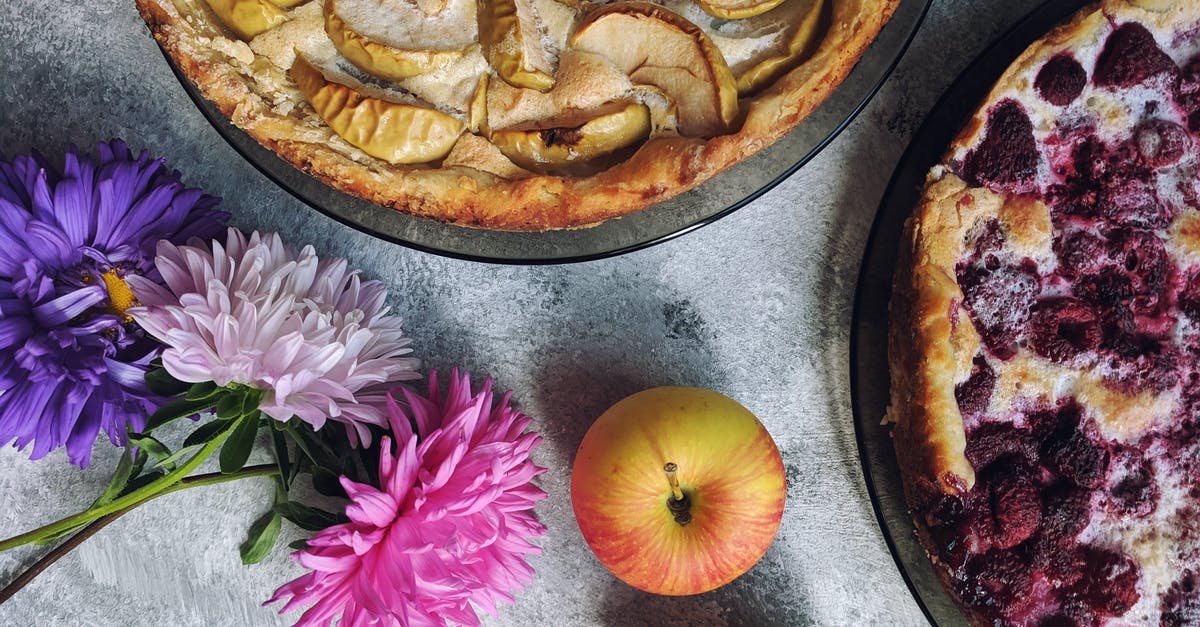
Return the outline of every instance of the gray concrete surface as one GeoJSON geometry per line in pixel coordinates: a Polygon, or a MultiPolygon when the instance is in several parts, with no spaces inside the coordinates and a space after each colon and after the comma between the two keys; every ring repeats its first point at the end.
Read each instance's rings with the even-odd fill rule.
{"type": "MultiPolygon", "coordinates": [[[[936,4],[900,68],[865,112],[833,145],[775,190],[725,220],[663,245],[617,258],[570,266],[500,267],[439,258],[378,241],[334,222],[294,200],[248,165],[210,128],[176,82],[128,0],[19,0],[0,3],[0,149],[10,155],[35,147],[50,156],[114,136],[168,158],[187,182],[223,196],[239,227],[278,230],[294,241],[312,242],[322,254],[347,256],[367,274],[388,282],[393,306],[404,316],[418,354],[434,367],[462,364],[510,389],[546,439],[535,458],[550,470],[540,481],[551,497],[537,510],[549,530],[533,584],[487,625],[916,625],[924,622],[885,546],[867,498],[854,441],[847,373],[848,333],[856,273],[872,217],[893,168],[924,115],[953,78],[985,45],[1037,3],[1030,0],[941,0],[936,4]],[[713,387],[739,400],[762,418],[783,452],[789,480],[788,501],[780,535],[761,563],[744,577],[716,592],[689,598],[662,598],[635,591],[610,576],[586,547],[573,518],[569,496],[570,460],[587,426],[606,406],[635,391],[663,383],[713,387]]],[[[281,549],[260,566],[242,567],[236,550],[250,521],[269,497],[269,483],[264,481],[195,490],[165,497],[124,517],[57,564],[0,608],[1,625],[268,625],[288,622],[260,605],[278,585],[302,573],[281,549]]],[[[8,536],[66,514],[88,504],[106,480],[118,451],[98,444],[91,470],[78,471],[60,453],[35,463],[11,448],[0,449],[0,535],[8,536]]],[[[0,554],[0,580],[7,581],[40,554],[40,548],[0,554]]],[[[288,525],[285,542],[303,533],[288,525]]]]}

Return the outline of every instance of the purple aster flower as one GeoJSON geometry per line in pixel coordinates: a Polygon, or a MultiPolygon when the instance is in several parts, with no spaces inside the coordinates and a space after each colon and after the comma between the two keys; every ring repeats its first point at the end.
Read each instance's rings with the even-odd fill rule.
{"type": "Polygon", "coordinates": [[[127,425],[138,431],[162,401],[147,389],[144,377],[150,361],[159,355],[159,346],[140,332],[125,310],[137,303],[125,279],[137,275],[156,282],[163,281],[154,264],[156,245],[161,238],[180,243],[192,237],[208,238],[219,232],[227,215],[213,210],[219,199],[182,186],[179,174],[143,153],[135,157],[120,139],[99,145],[99,160],[70,150],[60,173],[37,153],[0,161],[0,444],[11,442],[19,449],[33,443],[31,458],[35,460],[64,445],[71,463],[87,466],[94,441],[102,428],[114,444],[123,444],[127,425]]]}

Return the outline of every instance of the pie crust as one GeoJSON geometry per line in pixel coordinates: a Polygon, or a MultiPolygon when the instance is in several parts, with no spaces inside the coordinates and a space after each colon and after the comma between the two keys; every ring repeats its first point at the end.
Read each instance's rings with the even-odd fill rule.
{"type": "Polygon", "coordinates": [[[368,155],[337,136],[318,117],[283,69],[222,29],[203,0],[135,0],[155,38],[178,68],[238,127],[300,169],[342,191],[417,216],[486,229],[532,231],[589,226],[658,203],[694,187],[737,162],[761,150],[792,129],[838,86],[893,12],[899,0],[832,0],[826,30],[814,54],[757,94],[740,100],[744,119],[733,133],[708,137],[654,136],[625,161],[588,176],[535,175],[516,166],[496,150],[481,134],[466,133],[450,155],[438,165],[396,166],[368,155]]]}
{"type": "MultiPolygon", "coordinates": [[[[1177,433],[1186,397],[1195,382],[1195,365],[1179,365],[1179,382],[1147,390],[1115,380],[1096,347],[1050,359],[1033,347],[1032,317],[1060,302],[1084,299],[1083,274],[1064,270],[1069,238],[1080,231],[1104,229],[1105,237],[1155,237],[1170,255],[1159,317],[1176,323],[1161,340],[1182,354],[1195,349],[1196,327],[1179,309],[1189,276],[1196,271],[1200,217],[1195,196],[1168,197],[1166,178],[1178,176],[1181,188],[1197,178],[1198,128],[1189,128],[1184,155],[1170,165],[1150,167],[1151,194],[1172,212],[1164,223],[1121,223],[1134,218],[1078,217],[1058,203],[1080,163],[1076,151],[1084,140],[1112,148],[1134,145],[1134,135],[1159,119],[1187,128],[1188,113],[1159,97],[1200,61],[1200,3],[1162,0],[1106,0],[1087,7],[1031,45],[1008,68],[928,176],[923,197],[904,227],[890,305],[889,354],[891,397],[888,414],[904,487],[919,537],[945,585],[975,625],[1060,619],[1084,605],[1085,590],[1038,572],[1047,513],[1031,514],[1033,535],[984,541],[968,532],[954,540],[936,530],[948,520],[978,520],[955,508],[991,508],[995,529],[1004,528],[1002,498],[992,485],[980,486],[980,470],[969,460],[968,434],[1004,431],[1030,437],[1039,430],[1031,415],[1071,408],[1082,413],[1077,433],[1102,453],[1109,483],[1083,490],[1087,525],[1072,536],[1077,554],[1107,551],[1126,573],[1137,573],[1136,601],[1115,603],[1092,619],[1170,623],[1179,617],[1169,607],[1181,586],[1191,591],[1200,560],[1200,535],[1193,535],[1184,512],[1194,498],[1180,496],[1166,433],[1177,433]],[[967,294],[973,262],[1020,273],[1031,267],[1037,283],[1034,302],[1013,345],[1000,346],[1006,330],[975,314],[986,309],[967,294]],[[1176,68],[1129,85],[1099,84],[1098,73],[1138,72],[1119,62],[1112,34],[1129,24],[1141,24],[1176,68]],[[1119,512],[1111,484],[1120,455],[1129,455],[1154,467],[1154,511],[1119,512]],[[1018,601],[1007,598],[996,578],[970,582],[971,562],[1003,554],[1034,574],[1018,601]],[[1084,73],[1073,98],[1062,104],[1038,73],[1061,58],[1072,58],[1084,73]],[[960,398],[982,359],[992,374],[991,388],[978,411],[964,412],[960,398]],[[970,161],[1004,144],[1005,160],[1030,136],[1037,162],[1014,158],[981,175],[970,161]],[[1006,132],[995,119],[1016,108],[1029,123],[1028,130],[1006,132]],[[984,246],[990,228],[1000,232],[999,249],[984,246]],[[1019,612],[1007,613],[1006,604],[1022,604],[1019,612]]],[[[1056,451],[1044,442],[1032,445],[1032,462],[1014,454],[1014,468],[1035,467],[1022,486],[1039,485],[1042,506],[1049,502],[1047,483],[1070,484],[1037,460],[1056,451]]],[[[1092,199],[1100,212],[1119,205],[1097,187],[1070,190],[1092,199]]],[[[997,296],[995,315],[1019,320],[997,296]]],[[[979,290],[977,298],[1009,293],[979,290]]],[[[988,481],[1006,482],[991,469],[988,481]]],[[[1090,313],[1077,318],[1099,326],[1090,313]]],[[[1144,294],[1135,287],[1127,302],[1144,294]]],[[[1197,444],[1189,434],[1181,447],[1197,444]]]]}

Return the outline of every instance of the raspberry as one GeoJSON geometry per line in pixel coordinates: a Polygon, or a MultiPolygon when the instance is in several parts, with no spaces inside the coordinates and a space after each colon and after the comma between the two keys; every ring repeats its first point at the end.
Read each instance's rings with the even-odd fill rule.
{"type": "Polygon", "coordinates": [[[1072,592],[1082,599],[1098,614],[1112,616],[1121,616],[1135,604],[1140,597],[1136,587],[1140,572],[1138,565],[1127,555],[1098,547],[1088,546],[1083,549],[1087,566],[1082,578],[1073,587],[1072,592]]]}
{"type": "Polygon", "coordinates": [[[1049,186],[1047,200],[1058,223],[1062,214],[1078,216],[1090,219],[1102,218],[1116,225],[1158,225],[1171,217],[1173,212],[1161,203],[1152,184],[1154,172],[1148,167],[1132,142],[1126,142],[1111,148],[1089,131],[1080,137],[1072,150],[1068,166],[1058,168],[1063,171],[1064,183],[1049,186]]]}
{"type": "Polygon", "coordinates": [[[1110,334],[1106,339],[1103,347],[1112,353],[1106,364],[1105,377],[1119,389],[1127,393],[1135,394],[1148,390],[1159,393],[1174,387],[1179,381],[1179,352],[1172,345],[1153,337],[1118,332],[1110,334]]]}
{"type": "Polygon", "coordinates": [[[1114,225],[1148,228],[1162,228],[1169,225],[1176,213],[1159,199],[1154,182],[1154,175],[1148,172],[1140,175],[1123,172],[1102,183],[1098,200],[1098,206],[1103,217],[1114,225]]]}
{"type": "Polygon", "coordinates": [[[1075,100],[1081,93],[1087,81],[1087,74],[1081,65],[1069,53],[1061,53],[1047,61],[1039,71],[1034,83],[1035,88],[1041,97],[1052,104],[1059,106],[1066,106],[1075,100]]]}
{"type": "Polygon", "coordinates": [[[1130,301],[1130,309],[1133,313],[1143,315],[1157,313],[1160,303],[1164,304],[1162,297],[1174,272],[1174,266],[1162,240],[1154,234],[1148,231],[1124,229],[1115,229],[1109,233],[1108,257],[1128,273],[1133,296],[1130,301]]]}
{"type": "Polygon", "coordinates": [[[1175,581],[1161,597],[1161,606],[1162,610],[1160,624],[1164,627],[1180,627],[1200,624],[1200,579],[1191,569],[1186,569],[1179,580],[1175,581]]]}
{"type": "Polygon", "coordinates": [[[1135,22],[1128,22],[1117,28],[1108,38],[1097,60],[1093,80],[1097,85],[1111,87],[1129,87],[1143,82],[1154,76],[1166,73],[1178,74],[1178,69],[1170,57],[1163,52],[1154,39],[1153,35],[1143,26],[1135,22]]]}
{"type": "Polygon", "coordinates": [[[1110,458],[1109,451],[1092,440],[1077,428],[1060,428],[1049,436],[1042,444],[1041,449],[1043,460],[1049,468],[1079,486],[1086,488],[1096,488],[1104,482],[1110,458]]]}
{"type": "Polygon", "coordinates": [[[979,354],[974,358],[971,372],[967,379],[955,387],[955,395],[960,411],[964,418],[972,418],[977,417],[985,411],[989,403],[996,380],[996,375],[983,355],[979,354]]]}
{"type": "Polygon", "coordinates": [[[990,495],[993,524],[991,536],[993,546],[1001,548],[1011,548],[1023,542],[1034,535],[1041,523],[1041,500],[1038,488],[1031,478],[1033,470],[1022,462],[1014,462],[996,464],[983,480],[987,484],[990,495]]]}
{"type": "Polygon", "coordinates": [[[1194,133],[1200,132],[1200,55],[1186,64],[1180,74],[1180,79],[1175,89],[1174,94],[1175,101],[1183,110],[1187,114],[1188,130],[1194,133]]]}
{"type": "Polygon", "coordinates": [[[1191,140],[1187,130],[1174,123],[1163,120],[1152,120],[1139,125],[1134,131],[1133,140],[1140,155],[1152,167],[1159,168],[1172,164],[1180,160],[1191,145],[1191,140]]]}
{"type": "Polygon", "coordinates": [[[989,113],[984,137],[978,146],[967,155],[962,167],[964,177],[974,185],[1018,191],[1029,191],[1037,171],[1039,156],[1030,120],[1021,105],[1014,100],[1008,99],[996,104],[989,113]]]}
{"type": "Polygon", "coordinates": [[[1032,575],[1027,563],[1014,551],[994,550],[973,558],[968,562],[960,580],[955,582],[956,593],[965,605],[994,620],[1003,619],[1008,615],[1021,613],[1029,600],[1029,594],[1032,588],[1032,575]]]}
{"type": "Polygon", "coordinates": [[[1105,240],[1100,236],[1089,230],[1078,229],[1069,231],[1059,231],[1053,243],[1053,248],[1059,260],[1059,272],[1069,277],[1098,272],[1106,258],[1105,240]]]}
{"type": "Polygon", "coordinates": [[[1194,321],[1200,322],[1200,269],[1193,269],[1190,279],[1186,281],[1178,297],[1178,305],[1180,310],[1186,315],[1194,321]]]}
{"type": "Polygon", "coordinates": [[[1033,308],[1028,327],[1028,345],[1035,353],[1053,361],[1061,363],[1094,349],[1100,345],[1103,335],[1096,312],[1086,303],[1077,299],[1068,298],[1051,301],[1042,301],[1033,308]]]}
{"type": "Polygon", "coordinates": [[[1019,429],[1006,422],[982,422],[967,434],[965,454],[974,469],[981,472],[1000,459],[1011,455],[1031,462],[1036,459],[1038,446],[1030,431],[1026,429],[1019,429]]]}
{"type": "Polygon", "coordinates": [[[1123,449],[1121,453],[1116,455],[1114,465],[1116,469],[1110,492],[1110,506],[1119,512],[1141,518],[1151,514],[1158,505],[1158,485],[1154,480],[1154,473],[1151,465],[1132,449],[1123,449]]]}
{"type": "Polygon", "coordinates": [[[1017,341],[1028,319],[1031,306],[1041,289],[1040,278],[1032,261],[1026,260],[1016,265],[1005,265],[996,263],[994,268],[976,263],[959,268],[958,280],[964,294],[964,303],[986,346],[999,358],[1006,359],[1015,354],[1017,341]]]}
{"type": "Polygon", "coordinates": [[[1007,239],[1004,231],[997,218],[991,218],[974,227],[967,237],[971,243],[969,247],[973,252],[972,257],[976,259],[983,259],[989,255],[1001,251],[1007,239]]]}
{"type": "Polygon", "coordinates": [[[1104,267],[1099,273],[1087,275],[1079,278],[1073,285],[1073,291],[1079,298],[1093,306],[1106,326],[1116,327],[1124,331],[1132,330],[1132,313],[1130,308],[1135,294],[1132,281],[1126,273],[1116,266],[1109,265],[1104,267]]]}

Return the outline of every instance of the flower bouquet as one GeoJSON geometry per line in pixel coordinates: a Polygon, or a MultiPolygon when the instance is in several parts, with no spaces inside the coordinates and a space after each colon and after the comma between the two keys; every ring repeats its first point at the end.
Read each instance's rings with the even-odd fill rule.
{"type": "Polygon", "coordinates": [[[547,495],[531,481],[544,470],[529,459],[541,438],[527,430],[532,420],[512,407],[510,394],[496,398],[490,378],[475,390],[467,373],[452,372],[444,387],[434,372],[418,390],[419,367],[398,317],[389,313],[383,283],[364,279],[342,259],[320,259],[311,246],[293,247],[278,235],[227,228],[217,199],[182,184],[178,173],[117,141],[100,144],[96,158],[70,150],[60,171],[36,153],[0,161],[0,444],[12,443],[36,460],[61,447],[72,463],[86,468],[100,430],[124,451],[109,483],[89,507],[73,515],[0,541],[0,551],[37,542],[58,546],[0,592],[0,604],[59,557],[117,517],[165,493],[252,477],[274,477],[276,498],[251,525],[240,554],[247,565],[261,561],[274,548],[285,519],[315,535],[294,545],[293,558],[309,572],[280,586],[268,603],[283,601],[281,612],[304,609],[298,624],[478,625],[476,607],[492,613],[533,578],[524,556],[540,551],[531,541],[545,531],[531,511],[547,495]],[[346,504],[340,511],[326,511],[295,500],[301,480],[346,504]],[[163,426],[181,421],[192,423],[181,442],[165,442],[163,426]],[[271,450],[274,464],[246,465],[258,446],[271,450]],[[201,465],[215,455],[220,472],[197,474],[201,465]]]}

